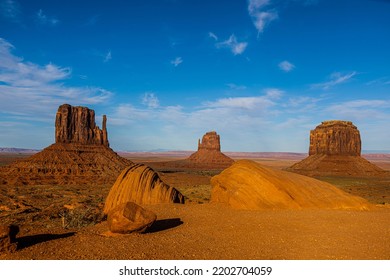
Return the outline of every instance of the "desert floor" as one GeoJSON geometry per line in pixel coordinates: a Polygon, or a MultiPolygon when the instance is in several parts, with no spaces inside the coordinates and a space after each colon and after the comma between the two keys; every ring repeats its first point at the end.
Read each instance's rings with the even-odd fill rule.
{"type": "MultiPolygon", "coordinates": [[[[141,234],[117,235],[109,234],[106,222],[102,218],[101,211],[106,197],[111,186],[24,186],[16,187],[0,186],[0,224],[15,223],[20,226],[17,252],[0,255],[0,259],[188,259],[380,259],[390,260],[390,178],[319,178],[334,184],[347,192],[364,197],[378,207],[373,211],[315,210],[242,211],[229,209],[223,206],[209,203],[211,186],[209,179],[220,171],[213,170],[183,170],[171,169],[161,162],[173,160],[178,158],[138,155],[127,155],[133,162],[143,162],[153,167],[165,182],[181,191],[188,199],[185,205],[169,204],[146,206],[157,214],[158,219],[148,232],[141,234]]],[[[291,158],[285,159],[279,158],[250,158],[264,164],[280,170],[299,160],[291,158]]],[[[386,170],[390,170],[390,158],[379,158],[371,161],[386,170]]],[[[7,155],[0,158],[0,164],[12,162],[13,156],[7,155]]]]}

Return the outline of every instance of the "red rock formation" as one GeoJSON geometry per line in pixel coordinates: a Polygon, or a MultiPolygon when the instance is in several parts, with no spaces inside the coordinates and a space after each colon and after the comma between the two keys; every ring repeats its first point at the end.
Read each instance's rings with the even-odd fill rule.
{"type": "Polygon", "coordinates": [[[332,155],[339,155],[360,156],[361,152],[361,143],[360,134],[356,126],[349,121],[324,121],[313,130],[310,131],[310,140],[309,155],[319,154],[332,155]]]}
{"type": "Polygon", "coordinates": [[[249,160],[240,160],[211,179],[211,183],[213,187],[211,194],[211,202],[227,204],[230,208],[252,210],[275,209],[344,209],[366,210],[372,207],[367,201],[362,198],[355,196],[349,194],[328,183],[294,173],[273,169],[249,160]]]}
{"type": "Polygon", "coordinates": [[[184,196],[179,191],[174,188],[169,186],[162,181],[156,172],[148,166],[141,164],[135,164],[123,170],[110,190],[105,202],[104,213],[108,214],[110,210],[121,204],[128,202],[133,202],[142,205],[162,203],[184,203],[184,196]]]}
{"type": "Polygon", "coordinates": [[[120,172],[127,166],[133,164],[128,160],[123,158],[116,154],[109,146],[106,126],[107,118],[103,115],[103,129],[101,130],[95,123],[95,112],[85,107],[75,107],[65,104],[59,107],[56,117],[55,127],[56,129],[55,135],[56,143],[46,148],[40,152],[22,161],[16,162],[8,166],[0,167],[0,184],[17,185],[39,185],[44,184],[67,185],[80,185],[113,183],[120,172]]]}
{"type": "Polygon", "coordinates": [[[109,145],[106,127],[106,122],[107,120],[105,114],[103,117],[103,129],[100,129],[95,122],[95,111],[85,107],[74,107],[65,103],[59,107],[56,115],[55,126],[55,139],[56,143],[65,143],[88,144],[94,144],[103,145],[108,147],[109,145]]]}
{"type": "Polygon", "coordinates": [[[202,143],[199,138],[198,143],[198,151],[192,154],[186,161],[191,165],[208,167],[209,168],[225,168],[231,165],[235,161],[221,152],[220,140],[220,136],[214,131],[208,132],[202,137],[202,143]]]}
{"type": "Polygon", "coordinates": [[[292,166],[287,170],[310,176],[379,176],[388,174],[385,171],[361,157],[361,143],[360,134],[356,126],[349,121],[325,121],[310,132],[310,138],[309,157],[308,157],[292,166]]]}
{"type": "Polygon", "coordinates": [[[138,232],[141,233],[145,231],[155,222],[157,218],[156,214],[151,211],[144,208],[132,202],[126,202],[128,203],[123,203],[110,210],[107,216],[107,220],[110,231],[114,233],[127,234],[134,232],[138,232]]]}
{"type": "Polygon", "coordinates": [[[198,141],[198,151],[203,150],[208,150],[221,151],[220,142],[220,136],[214,131],[210,131],[212,132],[207,132],[202,138],[202,143],[199,138],[198,141]]]}

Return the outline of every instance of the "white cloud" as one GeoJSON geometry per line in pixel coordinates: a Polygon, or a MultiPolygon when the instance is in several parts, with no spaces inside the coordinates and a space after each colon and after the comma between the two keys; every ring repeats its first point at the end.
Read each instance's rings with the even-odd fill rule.
{"type": "Polygon", "coordinates": [[[247,47],[248,43],[246,42],[238,42],[236,37],[233,33],[227,40],[222,42],[216,43],[216,47],[219,48],[227,48],[231,50],[231,51],[234,55],[238,55],[243,53],[247,47]]]}
{"type": "MultiPolygon", "coordinates": [[[[66,103],[85,105],[92,104],[99,104],[108,100],[112,95],[112,93],[104,89],[97,87],[78,87],[66,86],[64,82],[71,78],[72,70],[68,67],[61,67],[51,63],[44,65],[40,65],[27,61],[22,58],[12,54],[14,47],[6,40],[0,38],[0,79],[0,112],[7,113],[9,117],[22,116],[27,116],[31,119],[33,115],[35,120],[43,116],[45,118],[61,104],[66,103]]],[[[49,120],[52,120],[52,116],[49,116],[49,120]]]]}
{"type": "Polygon", "coordinates": [[[210,38],[212,38],[216,41],[218,41],[218,38],[216,34],[212,32],[209,32],[208,34],[210,38]]]}
{"type": "Polygon", "coordinates": [[[0,2],[0,13],[3,18],[4,16],[4,18],[14,22],[19,22],[20,18],[21,12],[20,6],[18,2],[13,0],[4,0],[0,2]]]}
{"type": "Polygon", "coordinates": [[[289,72],[293,70],[295,67],[295,65],[291,63],[290,62],[285,60],[285,61],[280,62],[278,65],[281,70],[285,72],[289,72]]]}
{"type": "Polygon", "coordinates": [[[183,59],[181,57],[177,57],[173,60],[171,60],[171,64],[175,66],[176,67],[182,63],[183,63],[183,59]]]}
{"type": "Polygon", "coordinates": [[[345,83],[349,81],[355,76],[359,73],[355,71],[347,73],[344,74],[340,72],[335,72],[331,74],[329,80],[323,83],[314,84],[313,83],[312,88],[320,88],[324,90],[330,89],[330,88],[335,86],[341,84],[345,83]]]}
{"type": "Polygon", "coordinates": [[[104,61],[105,63],[110,61],[112,59],[112,55],[111,51],[112,50],[108,51],[104,58],[104,61]]]}
{"type": "Polygon", "coordinates": [[[267,7],[271,4],[269,0],[249,0],[248,3],[248,11],[250,16],[251,16],[253,23],[258,31],[258,33],[263,33],[265,27],[275,20],[278,19],[278,12],[274,9],[267,9],[267,7]]]}
{"type": "Polygon", "coordinates": [[[158,108],[159,106],[159,100],[157,96],[152,92],[146,92],[143,97],[142,99],[142,103],[150,108],[158,108]]]}
{"type": "Polygon", "coordinates": [[[46,24],[54,26],[58,24],[59,22],[59,20],[58,19],[54,17],[50,17],[45,14],[44,13],[42,9],[40,9],[36,14],[36,18],[38,22],[39,23],[43,25],[47,25],[46,24]]]}
{"type": "Polygon", "coordinates": [[[334,116],[344,119],[351,120],[367,120],[371,121],[374,119],[378,119],[389,120],[390,115],[387,111],[390,107],[390,100],[368,100],[360,99],[331,105],[325,110],[334,116]]]}

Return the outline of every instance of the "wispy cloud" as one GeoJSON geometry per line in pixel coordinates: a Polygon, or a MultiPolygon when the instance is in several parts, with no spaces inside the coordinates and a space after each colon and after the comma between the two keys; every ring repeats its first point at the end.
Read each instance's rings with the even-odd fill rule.
{"type": "Polygon", "coordinates": [[[158,108],[159,106],[159,100],[157,96],[152,92],[146,92],[143,97],[142,100],[142,104],[146,105],[149,108],[158,108]]]}
{"type": "Polygon", "coordinates": [[[325,110],[335,116],[346,119],[361,120],[367,120],[380,119],[387,120],[390,116],[389,112],[386,110],[390,108],[390,100],[380,100],[376,99],[372,100],[366,99],[362,99],[358,100],[348,101],[342,103],[332,104],[325,110]]]}
{"type": "Polygon", "coordinates": [[[210,38],[212,38],[216,41],[218,41],[218,38],[216,34],[212,32],[209,32],[208,34],[210,38]]]}
{"type": "Polygon", "coordinates": [[[111,50],[107,52],[105,56],[103,62],[104,60],[104,63],[108,62],[112,59],[112,55],[111,50]]]}
{"type": "Polygon", "coordinates": [[[325,82],[312,85],[312,88],[320,88],[324,90],[327,90],[337,85],[345,83],[349,81],[355,76],[359,73],[355,71],[347,73],[335,72],[331,74],[329,80],[325,82]]]}
{"type": "Polygon", "coordinates": [[[248,43],[246,42],[239,42],[234,34],[232,34],[227,40],[220,42],[216,43],[216,47],[219,48],[229,48],[234,55],[239,55],[243,53],[246,49],[248,45],[248,43]]]}
{"type": "Polygon", "coordinates": [[[172,59],[170,63],[176,67],[180,65],[182,62],[183,64],[183,59],[180,57],[176,57],[173,61],[172,59]]]}
{"type": "Polygon", "coordinates": [[[56,26],[59,22],[59,21],[56,17],[50,16],[45,15],[42,9],[39,9],[37,13],[36,14],[36,19],[39,24],[46,25],[56,26]]]}
{"type": "Polygon", "coordinates": [[[270,9],[267,7],[271,4],[271,0],[249,0],[248,3],[248,10],[249,14],[251,17],[254,25],[258,32],[258,34],[263,33],[265,27],[275,20],[278,19],[278,12],[274,9],[270,9]]]}
{"type": "Polygon", "coordinates": [[[295,65],[290,62],[285,60],[285,61],[280,62],[278,65],[278,66],[282,71],[287,72],[291,72],[295,67],[295,65]]]}
{"type": "Polygon", "coordinates": [[[4,18],[13,22],[19,22],[20,20],[21,10],[20,5],[17,1],[13,0],[2,0],[0,3],[0,15],[4,18]]]}
{"type": "Polygon", "coordinates": [[[70,103],[83,105],[104,103],[112,96],[111,92],[99,87],[78,87],[66,86],[65,81],[71,79],[72,72],[71,68],[58,66],[52,63],[41,65],[26,61],[22,58],[11,54],[14,49],[13,45],[4,39],[0,38],[0,71],[0,112],[6,113],[10,116],[22,115],[37,118],[42,115],[46,117],[46,113],[56,109],[61,103],[70,103]]]}
{"type": "Polygon", "coordinates": [[[245,90],[247,87],[243,85],[238,85],[233,83],[229,83],[225,85],[228,86],[230,89],[235,90],[245,90]]]}

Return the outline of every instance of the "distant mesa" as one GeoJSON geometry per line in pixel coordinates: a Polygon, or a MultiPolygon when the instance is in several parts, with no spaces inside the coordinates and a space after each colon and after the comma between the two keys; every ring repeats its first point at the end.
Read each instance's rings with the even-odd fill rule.
{"type": "Polygon", "coordinates": [[[179,191],[174,188],[169,186],[163,182],[155,171],[151,168],[142,164],[135,164],[123,170],[110,190],[105,202],[104,213],[107,214],[114,208],[124,203],[131,202],[141,205],[145,205],[163,203],[179,203],[184,204],[185,200],[183,195],[179,191]]]}
{"type": "Polygon", "coordinates": [[[288,168],[289,171],[311,176],[380,176],[388,173],[385,171],[361,157],[361,140],[359,131],[355,125],[350,121],[333,120],[329,121],[324,121],[313,130],[310,131],[310,139],[309,156],[301,161],[288,168]]]}
{"type": "Polygon", "coordinates": [[[202,138],[202,141],[198,140],[198,151],[192,154],[187,160],[190,164],[194,165],[203,166],[207,166],[213,168],[225,168],[231,165],[235,161],[221,152],[220,137],[215,131],[211,131],[206,133],[202,138]]]}
{"type": "Polygon", "coordinates": [[[116,154],[109,146],[106,124],[107,120],[106,116],[103,116],[103,124],[101,129],[95,124],[95,111],[85,107],[74,107],[67,104],[59,106],[56,116],[55,123],[55,143],[46,148],[40,152],[24,160],[0,168],[0,174],[2,178],[0,184],[17,185],[40,185],[45,184],[68,185],[100,184],[113,183],[120,172],[127,166],[131,165],[132,162],[116,154]]]}
{"type": "Polygon", "coordinates": [[[367,210],[373,206],[362,198],[348,194],[328,183],[309,177],[285,171],[277,170],[267,167],[253,161],[247,160],[239,160],[216,176],[212,177],[211,182],[212,186],[211,199],[211,203],[222,203],[234,209],[259,210],[292,209],[344,209],[367,210]]]}

